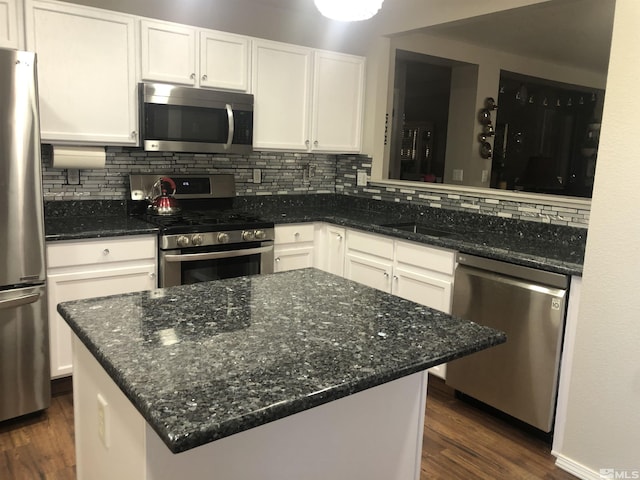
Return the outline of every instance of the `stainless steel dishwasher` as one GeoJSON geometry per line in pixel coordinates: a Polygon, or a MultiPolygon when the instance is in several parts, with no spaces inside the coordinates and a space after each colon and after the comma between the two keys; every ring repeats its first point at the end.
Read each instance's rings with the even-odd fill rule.
{"type": "Polygon", "coordinates": [[[446,383],[458,391],[508,414],[545,432],[551,432],[554,418],[569,276],[459,253],[455,275],[452,313],[463,318],[504,331],[507,335],[507,343],[448,363],[447,368],[446,383]]]}

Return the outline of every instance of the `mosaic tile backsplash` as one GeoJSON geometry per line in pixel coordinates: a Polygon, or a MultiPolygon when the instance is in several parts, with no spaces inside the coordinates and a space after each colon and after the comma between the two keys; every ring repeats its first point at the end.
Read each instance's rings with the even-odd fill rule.
{"type": "Polygon", "coordinates": [[[363,155],[342,155],[276,152],[256,152],[248,156],[199,154],[180,154],[161,152],[145,152],[136,148],[106,147],[106,169],[80,170],[80,185],[68,185],[65,170],[51,168],[52,148],[44,144],[42,150],[43,168],[43,192],[45,201],[70,200],[118,200],[123,201],[128,199],[128,176],[132,173],[150,173],[157,172],[191,174],[234,173],[238,196],[287,195],[334,193],[383,201],[392,201],[501,217],[582,228],[588,228],[589,209],[568,208],[469,195],[440,192],[426,192],[405,188],[375,185],[357,186],[357,172],[363,171],[370,175],[371,169],[371,158],[363,155]],[[261,183],[253,183],[253,169],[261,169],[261,183]]]}

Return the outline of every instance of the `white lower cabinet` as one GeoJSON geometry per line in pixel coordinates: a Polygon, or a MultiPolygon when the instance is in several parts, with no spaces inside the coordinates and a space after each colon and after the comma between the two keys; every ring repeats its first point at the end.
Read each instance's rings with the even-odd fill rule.
{"type": "Polygon", "coordinates": [[[344,273],[346,234],[345,228],[326,223],[317,223],[315,230],[316,235],[315,240],[316,247],[315,256],[315,267],[324,271],[343,277],[344,273]]]}
{"type": "MultiPolygon", "coordinates": [[[[447,313],[451,312],[453,278],[455,267],[455,252],[407,241],[397,240],[378,235],[348,230],[345,263],[345,277],[358,282],[396,295],[406,299],[447,313]]],[[[428,371],[444,379],[446,372],[446,365],[440,365],[428,371]]]]}
{"type": "Polygon", "coordinates": [[[274,253],[274,272],[280,272],[310,267],[314,266],[314,223],[276,225],[275,230],[274,253]]]}
{"type": "MultiPolygon", "coordinates": [[[[452,291],[455,266],[455,252],[449,250],[350,229],[326,223],[314,223],[276,225],[274,253],[275,261],[274,271],[278,272],[314,266],[323,270],[447,313],[451,312],[452,291]]],[[[444,379],[447,365],[440,365],[428,371],[444,379]]]]}
{"type": "Polygon", "coordinates": [[[47,244],[47,257],[48,267],[47,274],[51,369],[52,378],[70,375],[72,371],[71,330],[57,312],[57,304],[66,301],[147,290],[156,288],[156,236],[136,236],[130,237],[108,238],[53,242],[47,244]]]}

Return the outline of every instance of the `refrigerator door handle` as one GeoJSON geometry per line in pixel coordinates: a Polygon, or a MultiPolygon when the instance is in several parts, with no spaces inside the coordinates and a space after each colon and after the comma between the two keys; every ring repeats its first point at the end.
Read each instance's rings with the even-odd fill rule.
{"type": "Polygon", "coordinates": [[[14,298],[4,300],[0,300],[0,309],[6,309],[13,308],[29,304],[34,303],[40,298],[40,293],[32,293],[34,294],[25,295],[14,298]]]}

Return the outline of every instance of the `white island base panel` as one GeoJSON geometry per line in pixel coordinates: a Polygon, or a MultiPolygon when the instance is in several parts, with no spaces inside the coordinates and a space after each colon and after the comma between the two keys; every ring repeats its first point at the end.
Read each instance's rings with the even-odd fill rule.
{"type": "Polygon", "coordinates": [[[124,395],[78,338],[73,336],[74,370],[73,381],[77,476],[78,480],[159,480],[185,478],[192,480],[245,480],[250,479],[273,480],[418,480],[420,476],[423,431],[427,384],[427,372],[421,372],[387,383],[178,454],[173,454],[124,395]]]}

